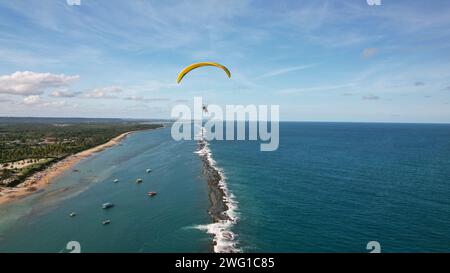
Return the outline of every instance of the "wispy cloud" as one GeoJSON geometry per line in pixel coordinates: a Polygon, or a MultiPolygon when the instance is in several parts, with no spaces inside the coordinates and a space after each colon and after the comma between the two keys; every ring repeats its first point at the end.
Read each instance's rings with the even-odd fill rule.
{"type": "Polygon", "coordinates": [[[362,99],[365,100],[379,100],[380,98],[379,96],[371,94],[370,94],[363,96],[362,99]]]}
{"type": "Polygon", "coordinates": [[[308,92],[317,92],[334,90],[353,87],[357,84],[353,83],[346,83],[348,84],[333,85],[319,86],[300,88],[291,88],[280,90],[279,89],[278,93],[283,94],[292,94],[308,92]]]}
{"type": "Polygon", "coordinates": [[[96,88],[87,92],[86,91],[85,98],[102,99],[111,99],[118,98],[118,96],[117,95],[123,91],[122,87],[116,86],[109,86],[105,87],[102,87],[96,88]]]}
{"type": "Polygon", "coordinates": [[[187,103],[190,101],[186,99],[178,99],[173,102],[178,103],[187,103]]]}
{"type": "MultiPolygon", "coordinates": [[[[39,55],[34,52],[30,52],[18,49],[10,48],[0,48],[0,58],[3,62],[20,66],[32,66],[39,65],[44,63],[49,64],[55,64],[61,61],[61,59],[59,59],[47,56],[39,55]]],[[[4,43],[11,42],[7,40],[4,43]]],[[[1,37],[0,40],[1,42],[1,37]]]]}
{"type": "Polygon", "coordinates": [[[75,92],[67,90],[54,90],[50,95],[51,97],[55,97],[72,98],[78,96],[82,94],[82,92],[75,92]]]}
{"type": "Polygon", "coordinates": [[[307,65],[295,66],[290,67],[282,68],[270,71],[263,74],[255,78],[257,79],[261,79],[268,78],[285,74],[293,72],[310,68],[315,66],[315,64],[311,64],[307,65]]]}
{"type": "Polygon", "coordinates": [[[38,95],[33,95],[25,97],[20,103],[19,101],[19,105],[21,104],[30,107],[51,108],[62,108],[70,106],[70,107],[74,107],[77,105],[75,104],[68,104],[66,101],[62,100],[56,101],[50,100],[46,100],[42,99],[42,97],[38,95]]]}
{"type": "Polygon", "coordinates": [[[130,97],[126,97],[122,99],[131,101],[148,102],[159,102],[170,101],[170,99],[166,98],[147,98],[139,96],[128,96],[130,97]]]}
{"type": "Polygon", "coordinates": [[[159,91],[165,89],[179,88],[181,86],[180,85],[176,83],[174,78],[174,82],[168,82],[157,80],[146,81],[146,82],[140,84],[130,85],[129,85],[125,88],[130,91],[139,92],[154,92],[159,91]]]}

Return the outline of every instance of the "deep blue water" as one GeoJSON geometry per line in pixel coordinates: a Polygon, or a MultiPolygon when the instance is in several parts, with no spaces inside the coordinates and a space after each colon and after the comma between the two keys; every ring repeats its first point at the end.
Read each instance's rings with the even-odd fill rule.
{"type": "MultiPolygon", "coordinates": [[[[212,141],[210,147],[213,157],[226,176],[229,189],[238,203],[239,221],[233,228],[241,249],[246,252],[367,252],[366,245],[368,241],[379,241],[383,252],[449,252],[450,245],[450,125],[337,123],[280,123],[280,148],[273,152],[260,152],[260,143],[256,141],[212,141]]],[[[195,152],[197,144],[193,141],[176,142],[170,139],[170,128],[137,133],[129,137],[119,146],[111,148],[83,161],[75,167],[80,173],[69,171],[42,192],[0,208],[0,252],[64,252],[67,241],[77,240],[81,243],[83,252],[205,252],[210,250],[211,236],[194,227],[211,223],[206,211],[209,206],[207,185],[202,175],[202,164],[195,152]],[[113,202],[117,206],[107,211],[100,209],[103,202],[113,202]],[[150,200],[145,194],[149,191],[157,191],[158,195],[150,200]],[[101,226],[102,219],[112,219],[109,226],[101,226]],[[141,186],[134,183],[137,178],[145,179],[141,186]],[[72,210],[79,214],[74,218],[67,217],[72,210]],[[151,174],[144,173],[148,167],[154,170],[151,174]],[[111,183],[115,177],[121,180],[118,184],[111,183]]]]}
{"type": "Polygon", "coordinates": [[[216,141],[211,144],[213,156],[227,177],[228,185],[239,203],[240,220],[234,229],[243,250],[249,252],[367,252],[366,247],[368,241],[379,241],[382,252],[450,252],[450,125],[349,123],[280,123],[280,148],[274,152],[259,152],[259,142],[229,141],[216,141]]]}

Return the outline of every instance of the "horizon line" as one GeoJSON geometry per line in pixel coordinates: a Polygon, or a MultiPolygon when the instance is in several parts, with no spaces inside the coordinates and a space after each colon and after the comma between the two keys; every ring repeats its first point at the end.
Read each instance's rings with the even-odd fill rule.
{"type": "MultiPolygon", "coordinates": [[[[109,120],[113,119],[122,120],[131,120],[152,121],[157,121],[174,122],[174,119],[162,118],[146,118],[108,117],[75,117],[77,116],[69,117],[45,116],[4,116],[0,115],[0,118],[4,118],[37,119],[41,118],[42,119],[90,119],[109,120]]],[[[450,122],[425,122],[403,121],[338,121],[316,120],[318,121],[310,120],[280,120],[279,123],[284,122],[303,123],[301,122],[308,123],[374,123],[397,124],[444,124],[442,125],[449,124],[450,126],[450,122]]],[[[240,120],[236,122],[242,122],[244,120],[240,120]]],[[[245,120],[247,123],[250,120],[245,120]]],[[[228,120],[222,120],[225,122],[228,120]]],[[[256,120],[251,122],[257,122],[256,120]]]]}

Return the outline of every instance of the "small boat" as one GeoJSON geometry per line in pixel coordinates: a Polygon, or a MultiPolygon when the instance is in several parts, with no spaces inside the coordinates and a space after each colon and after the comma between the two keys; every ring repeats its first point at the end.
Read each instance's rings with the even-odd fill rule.
{"type": "Polygon", "coordinates": [[[73,172],[79,172],[79,170],[78,169],[74,169],[73,172]]]}
{"type": "Polygon", "coordinates": [[[114,205],[115,204],[109,203],[104,203],[102,206],[103,210],[104,209],[112,208],[114,205]]]}
{"type": "Polygon", "coordinates": [[[147,168],[146,173],[151,173],[153,171],[150,169],[148,169],[147,168]]]}
{"type": "Polygon", "coordinates": [[[119,181],[119,179],[114,179],[113,181],[114,183],[118,183],[119,181]]]}
{"type": "Polygon", "coordinates": [[[139,179],[136,180],[136,183],[142,183],[143,181],[143,180],[139,178],[139,179]]]}
{"type": "Polygon", "coordinates": [[[152,197],[158,194],[156,193],[158,192],[148,192],[148,196],[152,197]]]}
{"type": "Polygon", "coordinates": [[[74,212],[72,212],[68,215],[71,217],[75,217],[77,214],[74,212]]]}
{"type": "Polygon", "coordinates": [[[109,220],[104,220],[103,222],[102,220],[102,225],[107,225],[111,223],[111,221],[109,220]]]}

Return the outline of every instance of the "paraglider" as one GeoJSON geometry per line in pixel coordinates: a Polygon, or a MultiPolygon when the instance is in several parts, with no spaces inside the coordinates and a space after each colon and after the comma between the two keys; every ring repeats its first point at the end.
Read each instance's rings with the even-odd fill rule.
{"type": "Polygon", "coordinates": [[[231,74],[229,70],[224,66],[220,64],[213,62],[198,62],[200,63],[195,63],[188,66],[183,69],[178,76],[177,81],[179,84],[186,74],[187,74],[191,71],[197,68],[207,66],[212,66],[220,68],[226,73],[229,78],[231,77],[231,74]]]}

